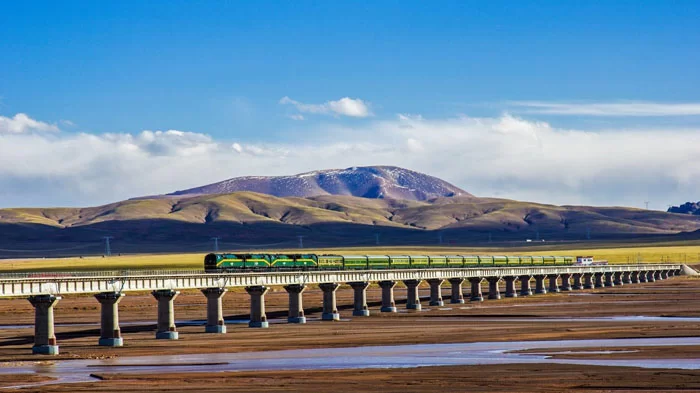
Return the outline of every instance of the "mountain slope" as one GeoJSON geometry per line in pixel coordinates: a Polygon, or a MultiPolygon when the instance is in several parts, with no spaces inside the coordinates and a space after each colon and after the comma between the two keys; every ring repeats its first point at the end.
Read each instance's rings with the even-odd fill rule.
{"type": "Polygon", "coordinates": [[[355,167],[339,170],[321,170],[289,176],[266,177],[258,176],[239,177],[203,186],[175,192],[167,195],[171,196],[223,194],[241,191],[249,191],[281,197],[308,197],[324,195],[343,195],[367,198],[386,198],[421,201],[439,197],[460,196],[470,197],[470,194],[449,183],[435,177],[402,168],[387,166],[374,166],[370,167],[355,167]]]}

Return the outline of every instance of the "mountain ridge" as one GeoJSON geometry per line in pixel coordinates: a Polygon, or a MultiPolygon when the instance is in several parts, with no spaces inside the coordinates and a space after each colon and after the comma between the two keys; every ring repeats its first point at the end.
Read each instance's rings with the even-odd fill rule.
{"type": "Polygon", "coordinates": [[[319,170],[286,176],[251,176],[237,177],[206,185],[178,191],[163,195],[167,197],[190,195],[225,194],[240,191],[251,191],[281,197],[310,197],[322,195],[344,195],[375,199],[385,198],[422,201],[434,198],[455,196],[474,197],[471,194],[439,178],[403,168],[392,166],[368,166],[336,169],[319,170]]]}

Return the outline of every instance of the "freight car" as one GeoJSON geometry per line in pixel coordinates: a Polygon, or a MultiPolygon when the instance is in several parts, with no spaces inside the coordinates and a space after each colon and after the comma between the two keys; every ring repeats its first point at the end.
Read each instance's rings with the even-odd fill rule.
{"type": "Polygon", "coordinates": [[[249,254],[213,253],[205,256],[204,267],[206,272],[235,272],[258,271],[293,270],[358,270],[450,268],[549,265],[573,265],[575,261],[574,257],[566,256],[487,256],[457,255],[341,255],[297,254],[249,254]]]}

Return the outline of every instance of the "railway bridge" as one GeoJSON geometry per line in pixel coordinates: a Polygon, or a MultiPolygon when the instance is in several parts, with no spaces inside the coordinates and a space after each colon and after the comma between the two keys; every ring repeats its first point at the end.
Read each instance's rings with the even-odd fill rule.
{"type": "Polygon", "coordinates": [[[505,285],[503,296],[514,297],[553,292],[578,290],[643,283],[666,279],[684,273],[685,266],[671,263],[654,264],[567,266],[514,266],[479,268],[445,268],[423,269],[345,271],[292,271],[237,273],[206,273],[202,271],[130,271],[14,273],[0,275],[0,298],[27,298],[35,309],[35,330],[33,354],[58,354],[59,350],[54,331],[54,306],[64,295],[94,293],[101,306],[101,326],[98,346],[123,346],[119,324],[118,304],[128,291],[150,291],[158,303],[156,339],[178,339],[174,313],[174,301],[182,289],[200,289],[207,299],[207,320],[205,331],[211,333],[226,333],[222,307],[222,298],[231,287],[244,287],[250,298],[250,328],[268,328],[268,323],[265,312],[265,295],[271,286],[282,286],[289,294],[288,323],[305,323],[302,294],[308,285],[317,285],[323,292],[323,307],[322,320],[332,321],[340,319],[336,304],[336,291],[341,284],[348,284],[354,291],[354,303],[353,316],[369,316],[366,291],[370,283],[377,283],[382,291],[380,312],[396,312],[394,289],[398,281],[404,283],[406,290],[406,309],[422,310],[418,287],[423,282],[430,284],[430,306],[443,306],[442,286],[446,281],[451,287],[450,303],[464,303],[465,296],[471,301],[483,301],[482,282],[488,282],[487,299],[501,299],[501,282],[505,285]],[[462,292],[466,281],[468,289],[462,292]],[[534,280],[534,291],[530,285],[534,280]]]}

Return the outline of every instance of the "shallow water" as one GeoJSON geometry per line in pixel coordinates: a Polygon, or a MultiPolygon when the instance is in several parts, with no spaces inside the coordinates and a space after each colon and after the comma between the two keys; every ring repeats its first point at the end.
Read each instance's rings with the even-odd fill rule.
{"type": "Polygon", "coordinates": [[[404,368],[430,366],[510,364],[537,364],[546,363],[674,369],[700,369],[700,359],[554,359],[545,354],[532,354],[512,353],[516,351],[537,349],[548,350],[565,349],[572,353],[572,348],[603,347],[686,346],[700,344],[700,337],[660,338],[500,342],[485,342],[454,344],[433,344],[292,350],[259,352],[128,357],[92,360],[60,360],[49,363],[13,365],[7,364],[0,368],[0,374],[35,373],[52,377],[63,383],[91,381],[89,374],[110,372],[131,373],[200,372],[270,370],[337,369],[368,368],[404,368]]]}

